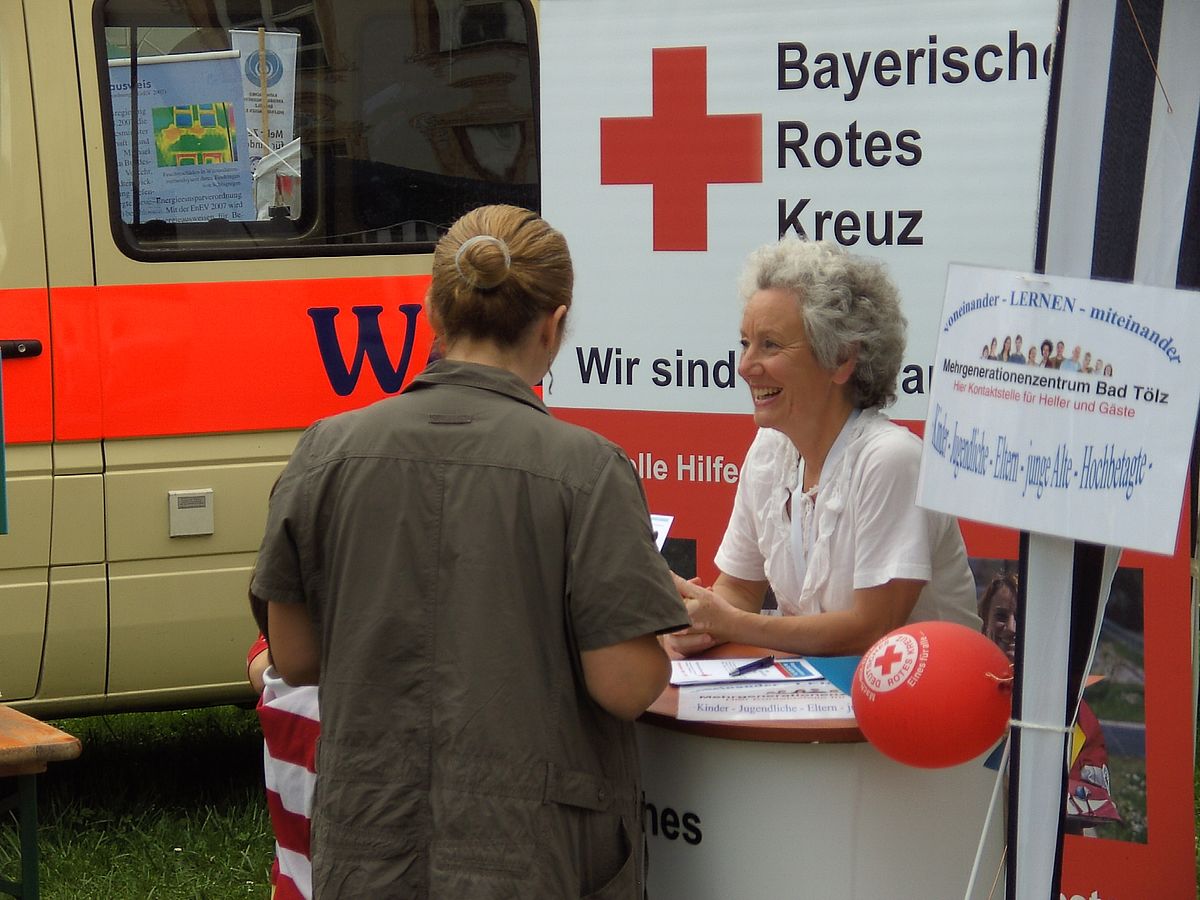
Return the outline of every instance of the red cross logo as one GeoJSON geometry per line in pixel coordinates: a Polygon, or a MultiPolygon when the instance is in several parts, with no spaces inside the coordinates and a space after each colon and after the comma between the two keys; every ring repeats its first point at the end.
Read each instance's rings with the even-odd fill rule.
{"type": "Polygon", "coordinates": [[[876,658],[874,663],[879,669],[883,676],[890,675],[893,667],[904,659],[903,654],[899,652],[894,644],[889,644],[884,652],[876,658]]]}
{"type": "Polygon", "coordinates": [[[707,250],[707,185],[717,183],[762,183],[762,133],[761,114],[708,115],[706,47],[654,48],[652,58],[653,80],[653,115],[649,117],[601,118],[600,147],[602,184],[649,184],[653,186],[653,250],[707,250]]]}

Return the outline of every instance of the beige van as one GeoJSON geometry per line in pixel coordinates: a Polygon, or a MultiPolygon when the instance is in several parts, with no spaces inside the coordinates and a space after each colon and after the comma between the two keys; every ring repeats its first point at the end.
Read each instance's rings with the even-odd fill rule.
{"type": "Polygon", "coordinates": [[[395,392],[426,364],[431,338],[422,307],[433,240],[461,213],[484,202],[539,206],[534,13],[530,3],[504,0],[11,0],[0,5],[0,317],[8,533],[0,537],[0,700],[39,716],[249,700],[244,656],[255,635],[245,596],[271,484],[304,425],[395,392]]]}

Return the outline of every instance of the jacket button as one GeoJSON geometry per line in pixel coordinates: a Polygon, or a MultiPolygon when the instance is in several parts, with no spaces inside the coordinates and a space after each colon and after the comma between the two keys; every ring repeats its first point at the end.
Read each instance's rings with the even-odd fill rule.
{"type": "Polygon", "coordinates": [[[606,798],[606,793],[602,788],[597,790],[597,798],[599,802],[604,802],[606,798]]]}

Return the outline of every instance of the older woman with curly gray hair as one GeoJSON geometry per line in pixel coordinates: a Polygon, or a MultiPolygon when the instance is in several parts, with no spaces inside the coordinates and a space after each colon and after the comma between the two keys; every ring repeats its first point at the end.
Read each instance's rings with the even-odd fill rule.
{"type": "Polygon", "coordinates": [[[668,639],[672,648],[686,655],[726,640],[812,655],[860,654],[887,632],[910,621],[950,620],[979,630],[973,581],[959,529],[953,517],[917,508],[915,500],[921,441],[908,430],[889,421],[879,409],[894,402],[907,327],[896,288],[879,262],[850,254],[835,244],[787,239],[752,252],[741,281],[743,309],[739,374],[749,387],[758,433],[743,464],[732,516],[715,560],[721,573],[710,589],[676,578],[691,619],[691,628],[668,639]],[[768,588],[774,592],[782,616],[759,616],[768,588]]]}

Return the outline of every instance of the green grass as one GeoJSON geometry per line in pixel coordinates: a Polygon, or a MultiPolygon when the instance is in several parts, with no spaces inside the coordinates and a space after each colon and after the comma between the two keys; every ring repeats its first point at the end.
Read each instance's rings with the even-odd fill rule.
{"type": "Polygon", "coordinates": [[[1102,681],[1086,688],[1085,697],[1097,718],[1107,721],[1130,722],[1145,722],[1145,694],[1143,685],[1102,681]]]}
{"type": "MultiPolygon", "coordinates": [[[[262,791],[261,738],[254,712],[226,707],[166,713],[135,713],[54,722],[83,741],[84,751],[78,760],[54,764],[38,779],[42,900],[97,898],[110,900],[222,900],[266,897],[273,841],[262,791]]],[[[1114,773],[1114,793],[1123,812],[1145,809],[1145,770],[1134,764],[1114,773]]],[[[14,879],[17,871],[16,832],[0,815],[0,876],[14,879]]],[[[1105,830],[1104,837],[1145,841],[1144,819],[1132,814],[1119,835],[1105,830]]],[[[1195,766],[1195,797],[1200,799],[1200,765],[1195,766]]],[[[1200,800],[1195,805],[1196,833],[1200,836],[1200,800]]],[[[1200,881],[1200,837],[1196,851],[1197,877],[1200,881]]],[[[10,785],[0,780],[0,794],[10,785]]]]}
{"type": "Polygon", "coordinates": [[[1120,822],[1097,826],[1097,834],[1102,838],[1138,843],[1146,843],[1148,839],[1146,816],[1146,764],[1144,758],[1111,756],[1109,760],[1112,798],[1122,818],[1120,822]]]}
{"type": "MultiPolygon", "coordinates": [[[[38,780],[42,899],[47,900],[98,898],[113,900],[227,900],[240,897],[267,898],[273,839],[262,787],[262,742],[254,711],[223,707],[164,713],[135,713],[56,721],[57,726],[82,739],[83,753],[77,760],[52,764],[38,780]]],[[[0,826],[0,875],[14,881],[18,875],[16,828],[0,826]]]]}

